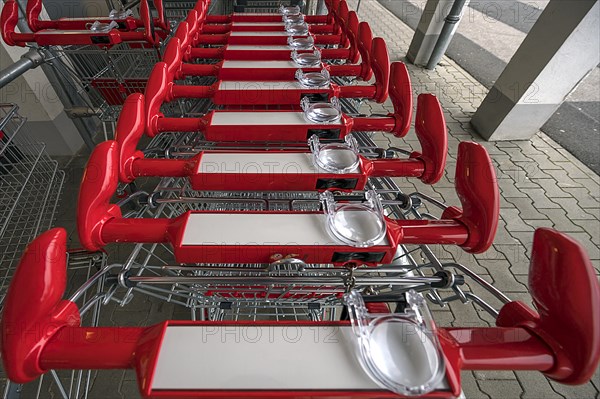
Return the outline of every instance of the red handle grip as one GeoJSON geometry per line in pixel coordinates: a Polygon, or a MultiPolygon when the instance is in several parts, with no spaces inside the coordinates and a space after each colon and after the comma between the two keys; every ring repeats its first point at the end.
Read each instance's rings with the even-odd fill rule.
{"type": "Polygon", "coordinates": [[[40,364],[40,357],[47,343],[57,331],[66,326],[76,326],[80,324],[80,317],[77,307],[73,302],[62,300],[66,286],[66,248],[67,232],[61,228],[56,228],[42,234],[27,247],[16,270],[7,294],[2,315],[0,344],[3,365],[9,379],[18,383],[24,383],[32,381],[47,371],[40,364]]]}
{"type": "Polygon", "coordinates": [[[167,65],[168,75],[173,77],[175,79],[179,78],[181,74],[183,55],[181,43],[178,37],[172,37],[165,49],[163,56],[163,62],[167,65]]]}
{"type": "Polygon", "coordinates": [[[0,17],[0,33],[6,44],[13,46],[24,46],[29,41],[34,41],[34,34],[23,34],[15,33],[15,29],[17,25],[19,17],[19,10],[18,5],[15,0],[7,0],[4,4],[0,17]]]}
{"type": "Polygon", "coordinates": [[[447,157],[448,147],[447,131],[443,111],[437,98],[431,94],[422,94],[418,97],[416,118],[415,125],[415,131],[422,148],[421,153],[415,153],[411,154],[411,158],[417,158],[423,161],[425,165],[425,169],[423,174],[420,178],[425,184],[433,184],[439,181],[443,175],[447,157]]]}
{"type": "Polygon", "coordinates": [[[135,177],[131,171],[133,162],[137,159],[144,158],[143,153],[136,149],[139,141],[144,133],[146,121],[144,109],[145,105],[145,97],[141,94],[137,93],[129,96],[125,101],[117,123],[115,134],[115,140],[118,144],[119,152],[119,179],[121,182],[128,183],[132,182],[135,177]]]}
{"type": "Polygon", "coordinates": [[[341,0],[336,8],[335,7],[336,12],[334,12],[334,17],[337,16],[337,21],[336,19],[337,24],[341,30],[340,44],[344,43],[348,40],[347,33],[345,29],[346,28],[349,15],[349,9],[347,4],[345,0],[341,0]]]}
{"type": "Polygon", "coordinates": [[[410,129],[412,119],[413,105],[413,97],[411,81],[408,71],[405,64],[401,62],[394,62],[391,66],[390,80],[389,85],[389,93],[394,109],[394,113],[389,115],[394,118],[396,122],[392,133],[397,137],[404,137],[410,129]]]}
{"type": "Polygon", "coordinates": [[[162,115],[160,108],[164,102],[169,100],[170,89],[171,85],[168,75],[168,69],[167,64],[163,62],[159,62],[154,67],[148,79],[145,91],[145,104],[146,126],[145,131],[148,136],[153,137],[159,132],[157,124],[158,120],[162,115]]]}
{"type": "Polygon", "coordinates": [[[382,38],[376,37],[373,41],[371,49],[371,66],[375,79],[376,94],[375,95],[374,100],[379,103],[383,103],[388,97],[388,89],[390,77],[390,61],[386,43],[382,38]]]}
{"type": "Polygon", "coordinates": [[[121,218],[121,212],[118,206],[110,203],[110,199],[115,194],[118,184],[119,157],[117,141],[106,141],[95,147],[90,157],[81,182],[77,208],[77,227],[80,241],[84,248],[90,251],[98,251],[107,244],[102,239],[102,228],[111,218],[121,218]]]}
{"type": "Polygon", "coordinates": [[[500,327],[519,326],[527,329],[537,336],[549,346],[554,354],[554,366],[544,372],[546,376],[565,384],[582,384],[590,380],[597,368],[600,360],[600,288],[593,265],[581,244],[569,237],[552,229],[541,228],[535,231],[532,251],[528,282],[533,302],[539,313],[534,312],[521,302],[510,302],[501,309],[497,322],[500,327]]]}
{"type": "Polygon", "coordinates": [[[40,30],[44,28],[38,23],[41,22],[39,17],[41,13],[43,4],[42,5],[42,0],[28,0],[26,8],[26,15],[27,23],[29,27],[33,32],[38,32],[36,31],[40,30]]]}
{"type": "Polygon", "coordinates": [[[144,37],[145,41],[151,44],[155,44],[155,36],[154,25],[147,0],[141,0],[139,12],[141,21],[144,28],[144,37]]]}
{"type": "MultiPolygon", "coordinates": [[[[359,20],[357,15],[353,10],[348,17],[348,22],[346,28],[350,43],[349,50],[348,62],[354,64],[358,63],[360,55],[358,48],[358,44],[361,39],[361,32],[359,28],[359,20]]],[[[372,37],[368,41],[364,41],[364,43],[371,43],[372,37]]]]}
{"type": "Polygon", "coordinates": [[[168,22],[166,20],[164,5],[162,0],[153,0],[158,16],[156,19],[156,21],[155,25],[162,29],[163,30],[168,31],[170,30],[168,22]]]}
{"type": "Polygon", "coordinates": [[[468,239],[460,246],[469,253],[480,253],[486,251],[491,245],[495,236],[498,224],[500,203],[498,186],[495,171],[488,153],[484,147],[476,143],[470,142],[459,143],[455,181],[456,190],[462,205],[462,211],[452,206],[444,211],[442,218],[452,218],[464,224],[468,231],[468,239]]]}
{"type": "MultiPolygon", "coordinates": [[[[366,81],[370,80],[373,74],[372,64],[371,66],[372,56],[369,50],[372,50],[373,36],[369,23],[361,22],[358,25],[358,35],[356,39],[356,46],[361,59],[361,71],[360,76],[362,80],[366,81]]],[[[351,39],[349,43],[353,43],[353,39],[351,39]]]]}

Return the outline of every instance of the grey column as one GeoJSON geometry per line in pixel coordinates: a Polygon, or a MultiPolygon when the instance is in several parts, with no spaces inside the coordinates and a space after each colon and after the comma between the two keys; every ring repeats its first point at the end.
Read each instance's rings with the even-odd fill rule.
{"type": "MultiPolygon", "coordinates": [[[[425,66],[427,65],[444,25],[446,16],[447,16],[455,0],[428,0],[424,8],[418,25],[408,50],[407,57],[409,61],[419,66],[425,66]]],[[[453,26],[450,37],[454,34],[459,25],[458,23],[453,26]]]]}
{"type": "Polygon", "coordinates": [[[572,90],[600,61],[600,7],[597,0],[551,0],[471,120],[473,126],[482,137],[492,141],[527,139],[538,132],[542,125],[549,119],[572,90]]]}

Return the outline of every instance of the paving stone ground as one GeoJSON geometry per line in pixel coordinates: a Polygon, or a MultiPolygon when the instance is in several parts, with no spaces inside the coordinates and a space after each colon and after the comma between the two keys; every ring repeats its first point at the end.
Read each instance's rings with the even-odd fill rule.
{"type": "MultiPolygon", "coordinates": [[[[555,227],[581,241],[586,247],[598,272],[600,268],[600,178],[551,139],[540,132],[529,141],[507,142],[485,142],[474,132],[469,123],[471,117],[487,93],[486,89],[450,59],[445,58],[433,72],[408,64],[415,96],[421,93],[432,93],[438,96],[444,109],[449,133],[450,152],[445,176],[435,186],[426,186],[415,180],[398,179],[399,186],[408,192],[419,190],[445,202],[459,204],[452,184],[458,143],[468,140],[479,142],[487,148],[495,163],[501,194],[501,219],[495,243],[487,253],[474,256],[452,247],[432,247],[442,261],[457,261],[467,266],[513,298],[531,302],[526,286],[530,249],[534,228],[544,226],[555,227]]],[[[487,372],[464,372],[461,377],[466,398],[505,399],[521,398],[525,399],[556,398],[590,399],[599,397],[600,375],[597,371],[592,382],[576,388],[550,382],[538,372],[491,371],[487,372]]],[[[189,318],[188,313],[173,305],[138,295],[127,307],[107,306],[101,317],[100,325],[147,325],[170,318],[189,318]]],[[[375,35],[385,38],[393,61],[403,61],[414,32],[374,0],[361,0],[359,18],[370,23],[375,35]]],[[[90,398],[138,398],[134,373],[127,371],[103,371],[94,374],[90,398]]],[[[74,206],[82,169],[88,155],[84,154],[68,162],[63,204],[56,224],[66,227],[70,234],[70,247],[77,247],[74,206]]],[[[494,322],[486,313],[471,305],[458,304],[443,308],[432,307],[434,317],[441,326],[466,326],[489,325],[494,322]]],[[[420,146],[413,131],[404,140],[387,135],[375,135],[374,140],[381,146],[420,146]]],[[[61,397],[55,387],[46,382],[42,389],[42,398],[61,397]]],[[[370,112],[377,113],[393,111],[389,101],[382,105],[370,104],[370,112]]],[[[126,251],[114,246],[110,254],[115,261],[126,251]]],[[[35,388],[26,387],[22,397],[35,397],[35,388]]],[[[357,0],[349,0],[355,8],[357,0]]]]}

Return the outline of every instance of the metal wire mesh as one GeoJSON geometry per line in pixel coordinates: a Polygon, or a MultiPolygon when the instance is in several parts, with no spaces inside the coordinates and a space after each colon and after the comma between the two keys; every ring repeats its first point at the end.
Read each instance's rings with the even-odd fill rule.
{"type": "Polygon", "coordinates": [[[18,107],[8,104],[0,104],[0,305],[2,302],[18,260],[25,247],[35,236],[51,227],[54,218],[64,179],[64,172],[59,170],[57,162],[51,159],[45,151],[45,145],[31,140],[19,133],[26,120],[17,114],[18,107]]]}
{"type": "Polygon", "coordinates": [[[94,45],[54,47],[53,52],[56,56],[52,63],[62,63],[56,67],[63,73],[69,74],[78,84],[78,93],[88,95],[91,107],[100,108],[115,106],[121,106],[128,95],[144,91],[148,77],[154,65],[160,61],[160,52],[157,48],[149,46],[143,43],[121,43],[110,48],[101,48],[94,45]]]}

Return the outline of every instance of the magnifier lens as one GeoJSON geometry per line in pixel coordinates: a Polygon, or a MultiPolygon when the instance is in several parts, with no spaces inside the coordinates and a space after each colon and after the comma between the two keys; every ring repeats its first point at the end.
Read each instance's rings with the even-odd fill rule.
{"type": "Polygon", "coordinates": [[[330,143],[332,144],[323,145],[315,158],[318,167],[333,173],[347,173],[355,170],[359,163],[359,156],[354,150],[340,143],[330,143]]]}
{"type": "Polygon", "coordinates": [[[369,340],[369,347],[373,364],[383,376],[399,385],[406,387],[409,391],[429,384],[436,375],[440,365],[440,361],[435,343],[415,324],[405,320],[397,319],[387,319],[386,321],[377,323],[373,326],[369,340]]]}
{"type": "Polygon", "coordinates": [[[292,38],[290,37],[288,42],[289,46],[293,49],[300,50],[310,50],[314,45],[314,39],[310,36],[304,38],[300,37],[296,38],[292,38]]]}
{"type": "Polygon", "coordinates": [[[281,6],[280,9],[281,14],[286,15],[296,15],[300,13],[300,7],[298,6],[291,6],[287,7],[281,6]]]}
{"type": "Polygon", "coordinates": [[[298,77],[299,82],[304,85],[308,87],[325,87],[329,85],[330,81],[329,76],[325,76],[322,72],[309,72],[305,73],[298,77]]]}
{"type": "Polygon", "coordinates": [[[298,64],[304,66],[317,66],[320,64],[321,60],[320,53],[302,53],[294,56],[294,61],[298,64]]]}
{"type": "Polygon", "coordinates": [[[368,247],[373,245],[385,235],[386,227],[384,220],[379,213],[372,209],[359,204],[344,204],[332,214],[329,220],[329,225],[331,233],[337,238],[344,243],[356,247],[368,247]]]}
{"type": "Polygon", "coordinates": [[[330,103],[312,103],[305,111],[305,115],[308,120],[315,123],[335,123],[340,121],[341,115],[341,111],[330,103]]]}

